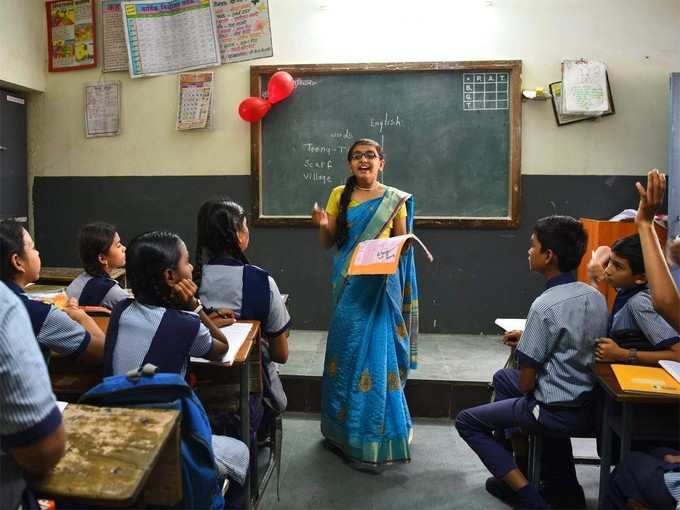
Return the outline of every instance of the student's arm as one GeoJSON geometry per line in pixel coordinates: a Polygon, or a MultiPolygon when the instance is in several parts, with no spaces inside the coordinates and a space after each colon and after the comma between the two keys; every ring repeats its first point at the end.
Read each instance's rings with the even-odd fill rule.
{"type": "Polygon", "coordinates": [[[37,442],[28,446],[8,449],[10,454],[22,470],[31,475],[38,477],[47,473],[50,469],[56,465],[63,455],[65,450],[65,430],[62,422],[57,428],[37,442]]]}
{"type": "MultiPolygon", "coordinates": [[[[611,339],[606,338],[601,338],[597,340],[596,356],[596,360],[602,362],[610,362],[614,363],[627,362],[631,361],[631,350],[620,347],[611,339]]],[[[675,342],[669,349],[649,351],[636,351],[636,359],[635,364],[652,365],[657,365],[659,360],[671,360],[680,362],[680,342],[675,342]]]]}
{"type": "Polygon", "coordinates": [[[529,366],[521,366],[519,380],[519,388],[522,393],[525,394],[531,393],[535,388],[537,372],[537,369],[529,366]]]}
{"type": "Polygon", "coordinates": [[[7,452],[25,472],[35,476],[43,475],[56,464],[63,455],[65,446],[65,435],[61,414],[57,408],[46,367],[34,336],[26,310],[14,296],[3,296],[0,288],[0,383],[0,440],[3,450],[7,452]]]}
{"type": "Polygon", "coordinates": [[[278,286],[273,278],[269,276],[270,298],[269,314],[265,324],[262,324],[263,334],[269,341],[269,354],[272,361],[277,363],[286,364],[288,357],[288,346],[289,330],[291,319],[280,292],[278,286]]]}
{"type": "Polygon", "coordinates": [[[654,307],[665,320],[676,330],[680,330],[680,297],[671,276],[658,238],[653,225],[654,214],[662,204],[666,186],[665,174],[661,174],[656,170],[648,171],[647,189],[638,182],[636,186],[640,196],[640,201],[635,221],[637,226],[640,237],[647,277],[654,307]]]}
{"type": "Polygon", "coordinates": [[[92,318],[84,311],[78,307],[76,298],[70,298],[63,310],[71,319],[81,325],[90,335],[90,340],[85,349],[77,358],[89,364],[98,364],[103,360],[104,352],[105,334],[92,318]]]}
{"type": "MultiPolygon", "coordinates": [[[[220,361],[228,350],[228,340],[209,316],[202,308],[198,313],[200,319],[202,323],[207,329],[212,339],[211,348],[203,357],[212,361],[220,361]]],[[[196,309],[201,302],[194,296],[197,292],[198,288],[192,280],[188,279],[184,279],[173,285],[173,295],[178,302],[183,305],[185,310],[192,311],[196,309]]]]}
{"type": "Polygon", "coordinates": [[[281,334],[273,338],[269,338],[269,352],[271,360],[277,363],[284,364],[288,361],[288,343],[289,331],[286,331],[281,334]]]}

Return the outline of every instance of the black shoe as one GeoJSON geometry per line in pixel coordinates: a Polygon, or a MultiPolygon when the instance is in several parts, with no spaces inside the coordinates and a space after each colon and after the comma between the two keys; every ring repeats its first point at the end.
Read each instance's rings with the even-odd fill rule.
{"type": "Polygon", "coordinates": [[[540,492],[546,501],[553,507],[558,510],[582,510],[586,509],[585,495],[581,484],[565,486],[560,486],[553,483],[547,484],[542,482],[540,492]]]}
{"type": "Polygon", "coordinates": [[[496,498],[513,507],[520,504],[520,500],[516,492],[511,489],[504,481],[495,477],[490,477],[486,479],[485,487],[486,491],[496,498]]]}

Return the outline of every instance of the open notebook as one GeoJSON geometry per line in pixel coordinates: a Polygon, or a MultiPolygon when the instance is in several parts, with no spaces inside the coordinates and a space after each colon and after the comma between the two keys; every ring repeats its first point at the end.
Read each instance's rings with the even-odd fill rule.
{"type": "Polygon", "coordinates": [[[497,318],[494,323],[505,331],[519,330],[522,331],[525,329],[526,319],[512,318],[497,318]]]}
{"type": "MultiPolygon", "coordinates": [[[[253,326],[253,323],[241,322],[237,322],[229,326],[226,326],[220,329],[227,339],[229,344],[228,352],[225,354],[221,362],[227,364],[233,364],[236,355],[247,338],[253,326]]],[[[210,361],[202,358],[191,357],[191,362],[208,362],[210,361]]]]}

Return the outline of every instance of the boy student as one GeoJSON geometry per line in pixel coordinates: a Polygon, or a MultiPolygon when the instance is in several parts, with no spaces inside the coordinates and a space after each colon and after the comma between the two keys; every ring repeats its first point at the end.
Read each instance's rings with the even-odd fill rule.
{"type": "MultiPolygon", "coordinates": [[[[668,449],[655,449],[649,453],[637,452],[630,452],[614,470],[609,480],[602,507],[607,509],[654,508],[670,510],[680,508],[680,451],[668,449]]],[[[675,328],[680,328],[680,297],[672,279],[653,225],[655,212],[662,206],[666,186],[665,175],[654,169],[648,173],[646,190],[640,183],[635,183],[641,198],[635,221],[639,232],[652,301],[656,310],[675,328]]]]}
{"type": "Polygon", "coordinates": [[[588,285],[577,281],[571,273],[578,265],[583,255],[587,236],[580,222],[568,216],[552,216],[539,219],[535,225],[528,254],[529,268],[547,278],[547,288],[533,303],[528,313],[526,326],[516,349],[520,369],[502,369],[493,376],[497,401],[463,411],[456,417],[456,429],[495,477],[487,480],[486,489],[496,497],[514,503],[518,502],[521,508],[550,508],[540,492],[529,483],[516,464],[511,451],[504,441],[506,429],[520,427],[527,432],[544,434],[544,482],[544,495],[552,504],[569,508],[584,507],[585,501],[576,477],[569,436],[591,430],[593,426],[592,405],[593,378],[590,371],[596,339],[604,335],[607,328],[607,308],[603,295],[588,285]]]}
{"type": "Polygon", "coordinates": [[[64,453],[65,435],[61,414],[57,408],[46,367],[35,339],[27,313],[19,298],[0,281],[0,464],[0,509],[37,508],[37,502],[27,487],[28,477],[43,475],[57,463],[64,453]]]}
{"type": "Polygon", "coordinates": [[[648,288],[641,244],[639,235],[632,235],[619,240],[612,246],[608,263],[604,269],[597,261],[591,261],[588,268],[593,283],[604,278],[609,284],[617,289],[617,296],[612,309],[609,326],[609,338],[600,338],[597,344],[596,355],[597,361],[654,365],[664,359],[680,361],[680,336],[654,309],[648,288]]]}

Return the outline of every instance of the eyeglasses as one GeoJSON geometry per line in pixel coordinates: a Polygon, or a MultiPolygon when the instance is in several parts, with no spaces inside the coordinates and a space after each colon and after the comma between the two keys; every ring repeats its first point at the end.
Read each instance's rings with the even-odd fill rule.
{"type": "Polygon", "coordinates": [[[369,161],[374,159],[379,156],[375,152],[371,151],[368,151],[364,152],[355,152],[350,155],[350,159],[353,161],[359,161],[364,157],[369,161]]]}

